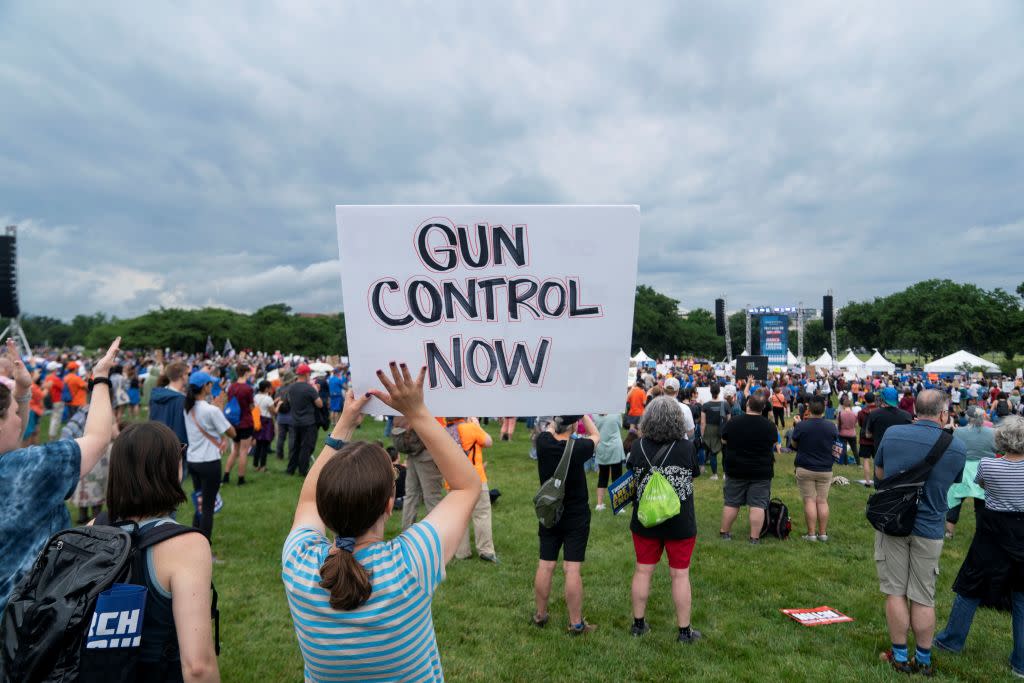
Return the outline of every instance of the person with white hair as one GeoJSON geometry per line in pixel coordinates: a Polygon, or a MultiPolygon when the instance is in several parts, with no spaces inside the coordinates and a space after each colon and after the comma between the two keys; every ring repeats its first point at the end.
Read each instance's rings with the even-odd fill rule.
{"type": "Polygon", "coordinates": [[[995,449],[1004,455],[1000,458],[984,458],[978,461],[976,481],[985,491],[985,512],[979,519],[974,538],[953,586],[956,595],[946,627],[935,639],[934,645],[942,650],[957,653],[963,649],[977,608],[985,596],[1011,594],[1013,647],[1010,659],[1011,672],[1017,677],[1024,678],[1024,418],[1009,415],[1001,421],[994,434],[995,449]]]}

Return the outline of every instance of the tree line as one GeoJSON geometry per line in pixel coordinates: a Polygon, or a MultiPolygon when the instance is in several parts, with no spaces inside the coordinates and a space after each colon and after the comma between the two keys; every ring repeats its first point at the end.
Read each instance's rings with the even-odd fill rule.
{"type": "MultiPolygon", "coordinates": [[[[865,301],[852,301],[836,312],[837,347],[915,350],[929,359],[963,348],[978,354],[998,351],[1009,359],[1024,351],[1024,282],[1017,287],[1015,295],[1000,288],[989,290],[945,279],[921,281],[899,292],[865,301]]],[[[163,348],[202,353],[209,335],[219,352],[228,338],[236,349],[278,350],[310,356],[347,354],[344,314],[311,317],[294,314],[286,304],[271,304],[249,314],[214,308],[190,310],[160,308],[134,318],[120,319],[100,313],[76,316],[68,322],[45,316],[24,315],[21,323],[31,343],[63,348],[79,345],[95,349],[120,334],[125,348],[163,348]]],[[[679,301],[642,284],[636,288],[632,341],[633,353],[642,348],[651,355],[696,356],[716,360],[725,357],[725,339],[716,335],[714,315],[701,307],[680,315],[679,301]]],[[[821,319],[805,321],[805,355],[816,356],[832,344],[821,319]]],[[[745,346],[745,313],[741,310],[729,316],[728,324],[734,355],[738,355],[745,346]]],[[[752,350],[760,349],[757,318],[752,323],[752,350]]],[[[796,332],[790,331],[790,348],[796,353],[796,332]]]]}

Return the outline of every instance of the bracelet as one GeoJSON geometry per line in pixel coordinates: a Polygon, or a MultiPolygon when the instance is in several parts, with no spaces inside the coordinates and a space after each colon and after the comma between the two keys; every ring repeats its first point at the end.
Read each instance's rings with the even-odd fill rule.
{"type": "Polygon", "coordinates": [[[20,396],[17,396],[16,399],[17,403],[22,404],[26,404],[30,402],[31,398],[31,391],[20,396]]]}
{"type": "Polygon", "coordinates": [[[108,377],[95,377],[90,379],[89,386],[90,391],[97,385],[103,384],[107,386],[112,390],[112,384],[108,377]]]}
{"type": "Polygon", "coordinates": [[[339,450],[345,446],[346,442],[341,439],[337,439],[329,435],[325,438],[325,444],[326,446],[335,450],[339,450]]]}

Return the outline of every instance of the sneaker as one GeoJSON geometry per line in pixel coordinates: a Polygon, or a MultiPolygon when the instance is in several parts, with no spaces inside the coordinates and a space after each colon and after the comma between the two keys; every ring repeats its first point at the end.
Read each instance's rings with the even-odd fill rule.
{"type": "Polygon", "coordinates": [[[567,629],[567,632],[572,635],[583,635],[597,630],[597,625],[590,624],[584,619],[582,623],[579,626],[570,624],[567,629]]]}
{"type": "Polygon", "coordinates": [[[720,540],[727,541],[731,541],[732,539],[731,533],[727,532],[721,532],[720,530],[720,540]]]}
{"type": "Polygon", "coordinates": [[[500,564],[500,562],[496,555],[488,553],[479,553],[479,559],[488,562],[495,564],[500,564]]]}
{"type": "Polygon", "coordinates": [[[226,484],[230,482],[230,474],[226,472],[223,476],[222,481],[223,484],[226,484]]]}
{"type": "Polygon", "coordinates": [[[815,542],[818,540],[818,536],[813,534],[806,534],[801,536],[802,540],[811,542],[815,542]]]}
{"type": "Polygon", "coordinates": [[[899,662],[895,660],[891,649],[880,654],[880,659],[884,662],[888,662],[895,672],[910,674],[915,673],[914,665],[909,662],[899,662]]]}
{"type": "Polygon", "coordinates": [[[630,632],[633,637],[640,637],[644,635],[650,631],[650,626],[646,621],[640,626],[634,623],[631,628],[630,632]]]}
{"type": "Polygon", "coordinates": [[[933,677],[935,673],[933,664],[924,665],[917,662],[915,657],[911,663],[914,673],[927,677],[933,677]]]}
{"type": "Polygon", "coordinates": [[[691,628],[690,632],[688,634],[684,633],[680,633],[677,638],[677,642],[682,643],[691,644],[701,639],[702,635],[700,631],[695,630],[691,628]]]}
{"type": "Polygon", "coordinates": [[[532,616],[531,621],[532,625],[538,628],[544,628],[548,624],[549,620],[549,615],[545,615],[542,617],[536,614],[532,616]]]}
{"type": "Polygon", "coordinates": [[[607,506],[604,504],[599,504],[595,506],[595,510],[598,511],[603,511],[607,509],[607,506]]]}
{"type": "Polygon", "coordinates": [[[950,648],[942,643],[937,637],[933,641],[933,649],[937,649],[946,652],[955,654],[959,654],[959,652],[950,648]]]}
{"type": "Polygon", "coordinates": [[[827,542],[829,539],[828,535],[824,534],[819,534],[816,539],[820,542],[827,542]]]}
{"type": "Polygon", "coordinates": [[[759,538],[752,538],[752,537],[748,539],[748,543],[751,545],[757,545],[761,544],[761,539],[759,538]]]}
{"type": "Polygon", "coordinates": [[[239,477],[237,481],[237,485],[240,486],[247,484],[244,475],[243,477],[239,477]]]}
{"type": "Polygon", "coordinates": [[[715,481],[717,481],[719,478],[717,474],[713,474],[710,478],[710,480],[715,481]]]}

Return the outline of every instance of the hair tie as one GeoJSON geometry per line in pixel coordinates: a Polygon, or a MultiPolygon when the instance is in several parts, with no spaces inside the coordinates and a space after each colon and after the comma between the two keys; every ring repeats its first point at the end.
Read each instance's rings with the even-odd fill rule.
{"type": "Polygon", "coordinates": [[[355,547],[355,537],[337,537],[335,541],[335,546],[337,549],[352,553],[355,547]]]}

